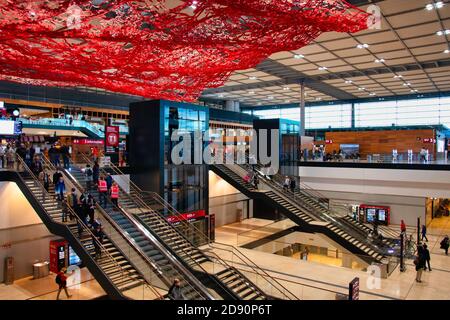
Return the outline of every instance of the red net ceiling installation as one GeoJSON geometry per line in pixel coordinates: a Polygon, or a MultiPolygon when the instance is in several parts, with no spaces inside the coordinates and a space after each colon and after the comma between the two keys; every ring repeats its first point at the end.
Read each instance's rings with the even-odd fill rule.
{"type": "Polygon", "coordinates": [[[367,29],[368,14],[343,1],[337,0],[180,0],[110,1],[103,0],[75,1],[52,0],[40,1],[0,0],[0,79],[28,84],[69,87],[91,87],[152,98],[157,98],[181,101],[193,101],[201,94],[202,90],[223,85],[233,71],[251,68],[274,53],[287,50],[296,50],[306,45],[322,33],[332,31],[352,33],[367,29]]]}

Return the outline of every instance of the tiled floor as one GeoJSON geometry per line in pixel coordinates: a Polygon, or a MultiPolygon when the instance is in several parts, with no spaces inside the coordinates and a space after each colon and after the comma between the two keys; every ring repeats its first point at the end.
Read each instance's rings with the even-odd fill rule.
{"type": "MultiPolygon", "coordinates": [[[[361,284],[361,299],[421,299],[446,300],[450,299],[450,256],[446,256],[439,247],[440,241],[445,234],[450,234],[450,217],[437,219],[428,227],[429,243],[433,272],[425,272],[422,278],[423,282],[419,284],[415,282],[415,271],[412,262],[408,260],[406,272],[400,272],[398,267],[388,279],[381,279],[379,288],[376,280],[365,272],[346,268],[329,266],[309,261],[305,261],[257,251],[239,248],[239,250],[259,266],[264,269],[272,276],[279,279],[278,281],[301,299],[334,299],[332,292],[347,292],[348,283],[355,277],[359,277],[361,284]]],[[[234,229],[244,229],[251,230],[252,224],[259,227],[271,224],[269,220],[252,219],[245,221],[244,227],[239,224],[217,228],[215,240],[233,245],[237,244],[237,234],[230,231],[234,229]]]]}
{"type": "MultiPolygon", "coordinates": [[[[50,272],[50,275],[44,278],[36,279],[29,277],[15,281],[14,284],[10,285],[0,284],[0,300],[24,300],[28,299],[37,300],[55,300],[57,293],[57,286],[55,282],[55,275],[50,272]]],[[[70,284],[70,279],[68,283],[68,291],[71,296],[70,300],[88,300],[100,297],[105,295],[105,293],[96,280],[91,275],[86,268],[83,268],[80,275],[81,281],[80,283],[70,284]]],[[[64,292],[63,291],[60,296],[60,300],[68,300],[64,292]]]]}

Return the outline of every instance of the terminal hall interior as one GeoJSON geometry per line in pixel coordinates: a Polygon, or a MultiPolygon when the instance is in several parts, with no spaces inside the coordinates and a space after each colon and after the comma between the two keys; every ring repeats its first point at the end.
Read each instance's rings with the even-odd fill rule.
{"type": "Polygon", "coordinates": [[[148,0],[144,1],[52,0],[48,1],[0,1],[0,300],[450,300],[450,259],[448,255],[450,227],[450,1],[422,0],[148,0]]]}

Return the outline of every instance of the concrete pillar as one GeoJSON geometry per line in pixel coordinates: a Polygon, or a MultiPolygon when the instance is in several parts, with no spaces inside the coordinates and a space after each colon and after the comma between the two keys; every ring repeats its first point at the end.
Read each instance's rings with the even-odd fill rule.
{"type": "Polygon", "coordinates": [[[235,102],[230,100],[227,100],[225,106],[225,110],[230,111],[234,111],[235,109],[235,102]]]}
{"type": "Polygon", "coordinates": [[[234,111],[236,112],[240,112],[240,103],[239,101],[235,101],[234,104],[234,111]]]}
{"type": "Polygon", "coordinates": [[[305,136],[305,84],[303,80],[301,83],[301,92],[300,111],[300,137],[305,136]]]}

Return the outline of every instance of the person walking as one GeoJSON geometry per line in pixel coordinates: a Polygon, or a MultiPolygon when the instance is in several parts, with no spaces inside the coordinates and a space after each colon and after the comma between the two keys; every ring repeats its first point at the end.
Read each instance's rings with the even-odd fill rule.
{"type": "Polygon", "coordinates": [[[72,211],[69,212],[69,216],[70,220],[73,220],[74,216],[73,218],[72,212],[73,210],[73,212],[77,213],[79,209],[78,208],[79,204],[78,203],[78,198],[77,193],[75,188],[72,188],[70,193],[67,196],[67,202],[72,211]]]}
{"type": "Polygon", "coordinates": [[[416,272],[416,282],[420,283],[422,282],[421,279],[423,271],[424,270],[426,261],[424,251],[422,244],[419,244],[418,249],[418,254],[415,260],[414,261],[416,272]]]}
{"type": "Polygon", "coordinates": [[[35,157],[32,163],[30,168],[33,173],[36,177],[39,177],[40,173],[43,171],[43,167],[41,162],[38,157],[35,157]]]}
{"type": "Polygon", "coordinates": [[[65,145],[64,144],[61,148],[61,151],[60,151],[63,158],[63,165],[66,169],[70,168],[70,158],[69,147],[65,145]]]}
{"type": "Polygon", "coordinates": [[[105,180],[107,184],[107,190],[109,195],[111,192],[111,188],[113,184],[113,182],[114,182],[112,177],[110,173],[107,173],[107,176],[105,180]]]}
{"type": "Polygon", "coordinates": [[[433,271],[431,270],[430,259],[431,261],[430,252],[427,245],[425,244],[423,245],[424,253],[424,258],[426,263],[424,269],[425,272],[427,269],[427,265],[429,271],[433,271]]]}
{"type": "Polygon", "coordinates": [[[111,196],[111,202],[117,207],[118,207],[119,191],[119,187],[116,182],[114,182],[111,188],[111,193],[110,198],[111,196]]]}
{"type": "Polygon", "coordinates": [[[66,274],[67,270],[64,266],[58,273],[56,277],[56,282],[58,285],[59,286],[57,295],[56,300],[59,300],[60,294],[62,290],[64,290],[67,297],[68,298],[70,298],[72,295],[69,294],[67,288],[67,280],[70,275],[68,277],[66,274]]]}
{"type": "Polygon", "coordinates": [[[88,224],[92,224],[94,222],[95,210],[96,203],[94,197],[90,194],[89,193],[87,200],[86,206],[87,210],[87,216],[89,216],[89,219],[88,224]]]}
{"type": "Polygon", "coordinates": [[[84,171],[85,175],[86,190],[88,191],[92,190],[92,184],[93,178],[92,180],[93,174],[93,170],[92,170],[90,165],[88,163],[84,171]]]}
{"type": "Polygon", "coordinates": [[[286,176],[284,181],[283,188],[286,192],[289,189],[290,185],[290,180],[288,176],[286,176]]]}
{"type": "Polygon", "coordinates": [[[184,295],[181,290],[180,284],[180,280],[176,278],[173,283],[168,292],[168,295],[171,300],[186,300],[186,299],[184,295]]]}
{"type": "Polygon", "coordinates": [[[426,242],[428,242],[428,239],[426,235],[427,233],[427,229],[425,225],[422,225],[421,232],[422,238],[421,236],[422,242],[425,238],[426,242]]]}
{"type": "Polygon", "coordinates": [[[448,255],[448,251],[450,243],[449,238],[449,237],[447,234],[442,241],[440,243],[440,248],[443,249],[444,249],[446,255],[448,255]]]}
{"type": "Polygon", "coordinates": [[[101,176],[99,181],[98,184],[99,202],[100,206],[101,206],[106,209],[107,207],[107,195],[108,191],[107,187],[107,183],[104,178],[105,177],[101,176]]]}
{"type": "Polygon", "coordinates": [[[44,169],[39,175],[39,179],[43,185],[45,190],[48,192],[49,192],[50,182],[50,177],[46,170],[44,169]]]}
{"type": "Polygon", "coordinates": [[[56,189],[56,186],[60,179],[61,178],[64,176],[62,174],[57,168],[55,172],[53,175],[52,180],[54,184],[54,185],[56,189]]]}
{"type": "Polygon", "coordinates": [[[97,161],[95,161],[92,169],[93,173],[92,179],[95,187],[98,185],[98,182],[100,174],[100,169],[99,165],[97,161]]]}
{"type": "Polygon", "coordinates": [[[101,258],[101,254],[102,254],[100,245],[103,244],[104,239],[105,235],[100,224],[98,224],[94,227],[93,234],[93,242],[95,250],[95,254],[94,259],[96,259],[101,258]]]}
{"type": "Polygon", "coordinates": [[[401,229],[401,233],[406,234],[406,225],[403,219],[402,218],[400,227],[401,229]]]}
{"type": "Polygon", "coordinates": [[[290,179],[290,190],[293,194],[295,192],[296,184],[296,183],[295,179],[290,179]]]}
{"type": "Polygon", "coordinates": [[[57,195],[57,199],[60,201],[63,201],[64,199],[64,194],[66,189],[65,186],[64,178],[61,176],[59,179],[59,180],[55,186],[55,191],[57,195]]]}

